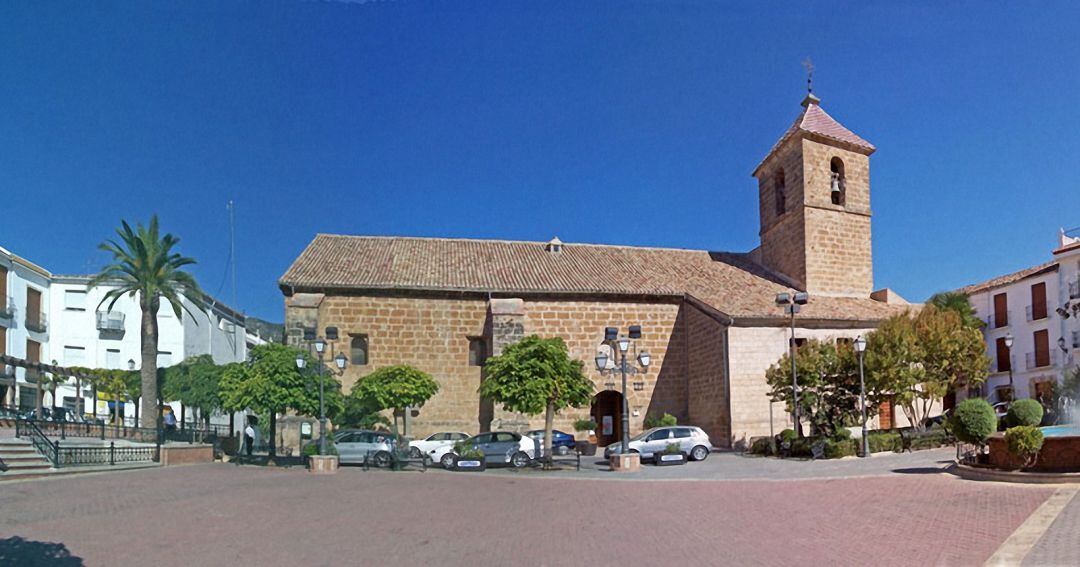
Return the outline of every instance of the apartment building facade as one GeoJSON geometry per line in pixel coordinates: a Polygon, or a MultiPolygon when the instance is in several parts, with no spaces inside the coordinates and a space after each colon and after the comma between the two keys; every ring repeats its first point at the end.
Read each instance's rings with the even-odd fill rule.
{"type": "MultiPolygon", "coordinates": [[[[9,308],[2,314],[15,313],[14,317],[0,318],[0,342],[6,354],[36,362],[45,362],[67,367],[138,369],[141,364],[141,309],[135,297],[123,296],[111,305],[101,301],[112,287],[107,284],[90,289],[88,275],[56,275],[5,250],[0,248],[0,289],[5,290],[9,308]]],[[[246,330],[244,315],[208,296],[208,306],[201,309],[184,300],[185,309],[177,316],[166,302],[158,313],[159,338],[157,367],[169,367],[193,356],[210,355],[219,365],[246,360],[249,347],[265,341],[246,330]]],[[[101,416],[111,415],[113,402],[102,396],[95,400],[93,391],[85,384],[82,396],[77,395],[75,381],[70,381],[44,393],[44,405],[101,416]],[[84,405],[76,407],[81,396],[84,405]]],[[[34,372],[7,366],[0,383],[3,404],[27,410],[35,407],[38,384],[34,372]]],[[[134,415],[134,402],[125,402],[118,411],[129,421],[134,415]]],[[[169,402],[179,416],[182,409],[180,402],[169,402]]]]}
{"type": "Polygon", "coordinates": [[[994,403],[1023,398],[1040,398],[1047,394],[1052,384],[1060,382],[1067,371],[1075,368],[1080,358],[1080,230],[1067,231],[1061,230],[1051,261],[960,289],[968,294],[972,305],[983,322],[988,354],[992,361],[991,374],[981,393],[994,403]]]}

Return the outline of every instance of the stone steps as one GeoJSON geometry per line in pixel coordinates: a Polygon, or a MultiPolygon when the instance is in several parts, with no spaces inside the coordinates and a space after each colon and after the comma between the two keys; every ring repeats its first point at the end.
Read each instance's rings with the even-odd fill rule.
{"type": "Polygon", "coordinates": [[[42,469],[10,469],[6,472],[0,472],[0,484],[7,481],[38,479],[69,476],[73,475],[106,472],[111,472],[159,467],[159,463],[137,463],[133,464],[106,466],[90,466],[72,467],[57,469],[48,468],[42,469]]]}

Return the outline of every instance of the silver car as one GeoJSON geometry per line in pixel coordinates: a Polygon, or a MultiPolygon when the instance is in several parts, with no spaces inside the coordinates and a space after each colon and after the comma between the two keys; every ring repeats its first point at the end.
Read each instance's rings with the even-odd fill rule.
{"type": "MultiPolygon", "coordinates": [[[[655,454],[663,451],[671,444],[677,444],[682,452],[686,453],[690,460],[699,461],[707,459],[712,446],[709,436],[701,429],[693,426],[669,426],[649,429],[630,439],[628,444],[629,452],[640,454],[642,459],[652,459],[655,454]]],[[[621,443],[617,442],[605,448],[605,457],[621,453],[621,443]]]]}
{"type": "Polygon", "coordinates": [[[383,432],[356,430],[342,432],[335,436],[335,445],[339,454],[339,462],[344,463],[354,463],[359,464],[364,462],[365,457],[369,458],[369,463],[382,467],[389,466],[391,462],[391,452],[393,448],[393,437],[391,433],[383,432]]]}

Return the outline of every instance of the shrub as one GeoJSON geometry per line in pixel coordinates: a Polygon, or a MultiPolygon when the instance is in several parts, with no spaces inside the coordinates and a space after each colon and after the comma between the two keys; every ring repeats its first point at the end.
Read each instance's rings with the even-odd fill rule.
{"type": "Polygon", "coordinates": [[[858,444],[856,440],[848,438],[846,439],[840,439],[832,438],[825,441],[825,457],[830,459],[839,458],[856,455],[858,450],[858,444]]]}
{"type": "Polygon", "coordinates": [[[833,434],[831,439],[839,441],[850,439],[852,438],[851,432],[848,428],[844,427],[839,427],[833,434]]]}
{"type": "Polygon", "coordinates": [[[663,452],[665,454],[676,454],[681,453],[681,447],[679,443],[669,443],[663,452]]]}
{"type": "Polygon", "coordinates": [[[955,437],[961,441],[981,446],[985,444],[986,439],[997,430],[997,418],[991,405],[985,400],[981,398],[973,398],[965,400],[957,405],[950,419],[955,437]]]}
{"type": "Polygon", "coordinates": [[[781,443],[785,442],[792,443],[797,439],[797,433],[792,429],[785,429],[779,433],[779,439],[781,443]]]}
{"type": "Polygon", "coordinates": [[[1041,424],[1044,412],[1042,405],[1038,401],[1031,399],[1022,399],[1014,402],[1009,407],[1006,418],[1007,422],[1010,426],[1037,426],[1041,424]]]}
{"type": "Polygon", "coordinates": [[[870,452],[900,451],[902,447],[900,433],[889,431],[876,431],[874,432],[869,432],[867,436],[870,452]]]}
{"type": "Polygon", "coordinates": [[[471,444],[460,442],[455,445],[454,452],[462,459],[472,460],[477,459],[484,459],[484,453],[479,448],[471,444]]]}
{"type": "MultiPolygon", "coordinates": [[[[319,442],[317,440],[302,447],[302,452],[304,456],[314,456],[319,454],[319,442]]],[[[337,455],[339,454],[331,437],[327,437],[327,447],[326,449],[327,455],[337,455]]]]}
{"type": "Polygon", "coordinates": [[[812,445],[814,441],[813,439],[804,437],[805,438],[796,439],[791,442],[791,455],[795,457],[812,457],[812,445]]]}
{"type": "Polygon", "coordinates": [[[1008,452],[1024,461],[1024,467],[1032,466],[1043,444],[1044,437],[1042,432],[1037,426],[1024,425],[1009,428],[1005,433],[1004,438],[1008,452]]]}
{"type": "Polygon", "coordinates": [[[749,450],[751,454],[764,455],[772,455],[776,453],[773,439],[765,437],[755,439],[752,443],[749,450]]]}
{"type": "Polygon", "coordinates": [[[597,423],[590,419],[580,419],[574,422],[574,427],[575,431],[580,432],[594,431],[597,427],[597,423]]]}
{"type": "Polygon", "coordinates": [[[677,418],[665,412],[662,416],[658,417],[651,415],[646,417],[644,421],[644,425],[647,430],[655,427],[668,427],[677,425],[677,418]]]}

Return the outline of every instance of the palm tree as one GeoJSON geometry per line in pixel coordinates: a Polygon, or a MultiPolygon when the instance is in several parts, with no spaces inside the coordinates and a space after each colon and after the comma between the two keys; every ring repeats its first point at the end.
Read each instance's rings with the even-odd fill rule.
{"type": "Polygon", "coordinates": [[[949,310],[954,311],[960,316],[962,324],[966,327],[977,328],[981,328],[983,322],[978,318],[975,310],[971,304],[968,295],[961,292],[951,291],[935,293],[927,302],[942,310],[949,310]]]}
{"type": "Polygon", "coordinates": [[[112,261],[90,280],[88,288],[106,284],[114,287],[105,294],[98,306],[109,300],[109,311],[120,298],[126,295],[138,300],[141,310],[141,412],[144,422],[154,416],[159,417],[157,383],[158,326],[157,315],[163,298],[169,303],[178,319],[182,320],[182,311],[187,311],[197,323],[194,313],[187,303],[203,312],[206,307],[204,295],[194,278],[180,268],[196,262],[173,251],[179,239],[171,234],[160,235],[157,215],[153,215],[147,227],[140,224],[133,230],[125,220],[116,232],[120,240],[108,240],[99,245],[100,249],[112,254],[112,261]]]}

